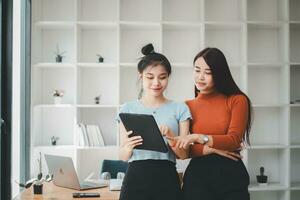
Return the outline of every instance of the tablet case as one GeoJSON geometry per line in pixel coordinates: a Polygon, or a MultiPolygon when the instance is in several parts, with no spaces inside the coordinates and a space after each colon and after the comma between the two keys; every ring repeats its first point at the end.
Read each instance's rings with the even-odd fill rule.
{"type": "Polygon", "coordinates": [[[120,113],[119,116],[127,131],[132,131],[134,132],[128,136],[130,137],[140,135],[143,139],[143,144],[135,147],[135,149],[140,149],[147,150],[156,151],[164,153],[168,152],[168,149],[159,129],[157,124],[153,116],[151,115],[144,114],[124,113],[120,113]]]}

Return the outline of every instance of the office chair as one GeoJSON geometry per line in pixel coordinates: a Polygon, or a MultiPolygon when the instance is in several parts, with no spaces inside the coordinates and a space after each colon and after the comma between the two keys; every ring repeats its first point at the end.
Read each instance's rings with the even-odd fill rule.
{"type": "Polygon", "coordinates": [[[121,172],[126,173],[128,167],[128,163],[120,160],[108,160],[104,159],[103,162],[101,171],[100,175],[104,172],[109,172],[111,176],[112,179],[116,179],[117,177],[118,172],[121,172]]]}

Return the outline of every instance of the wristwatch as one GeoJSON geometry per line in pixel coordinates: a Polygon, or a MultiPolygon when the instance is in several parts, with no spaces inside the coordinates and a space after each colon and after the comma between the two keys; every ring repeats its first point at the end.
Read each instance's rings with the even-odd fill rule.
{"type": "Polygon", "coordinates": [[[209,137],[207,135],[203,134],[202,133],[202,138],[201,138],[203,142],[203,144],[207,144],[205,143],[209,142],[209,137]]]}

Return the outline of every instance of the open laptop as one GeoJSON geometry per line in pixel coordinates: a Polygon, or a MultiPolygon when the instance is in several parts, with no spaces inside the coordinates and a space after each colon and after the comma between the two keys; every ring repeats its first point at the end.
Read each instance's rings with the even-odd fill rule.
{"type": "Polygon", "coordinates": [[[53,183],[58,186],[63,187],[79,190],[93,189],[96,188],[105,187],[108,185],[105,183],[83,182],[80,182],[79,180],[73,164],[72,158],[68,157],[52,155],[49,155],[45,154],[45,159],[48,166],[49,172],[49,173],[53,175],[53,183]]]}

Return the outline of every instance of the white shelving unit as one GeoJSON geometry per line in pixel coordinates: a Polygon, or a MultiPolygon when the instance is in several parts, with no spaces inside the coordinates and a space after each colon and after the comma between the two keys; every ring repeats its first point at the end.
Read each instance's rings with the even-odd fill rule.
{"type": "MultiPolygon", "coordinates": [[[[300,104],[295,102],[300,99],[300,53],[300,1],[294,0],[168,0],[33,0],[32,27],[32,48],[31,52],[32,70],[32,119],[31,132],[32,162],[32,175],[36,174],[36,159],[38,152],[71,156],[81,179],[93,172],[98,177],[102,158],[117,158],[119,141],[118,125],[115,119],[120,108],[123,103],[137,98],[140,87],[136,65],[141,56],[140,49],[144,45],[152,41],[156,50],[166,55],[172,63],[172,73],[166,94],[169,98],[179,101],[193,98],[192,64],[193,58],[204,47],[215,46],[221,49],[225,54],[231,69],[232,74],[241,89],[250,96],[254,109],[254,120],[251,135],[252,146],[243,152],[244,160],[249,172],[251,180],[250,190],[252,199],[295,200],[300,198],[300,161],[299,157],[300,149],[300,104]],[[106,144],[104,147],[78,147],[76,129],[77,123],[99,124],[106,144]],[[268,186],[263,187],[256,185],[256,178],[260,166],[264,166],[270,182],[268,186]],[[53,104],[52,92],[56,89],[64,90],[63,104],[57,105],[53,104]],[[54,53],[58,44],[60,51],[66,51],[62,63],[56,63],[54,53]],[[51,146],[50,136],[60,136],[57,146],[51,146]],[[104,57],[104,63],[97,63],[97,53],[104,57]],[[94,104],[94,97],[101,95],[101,104],[94,104]]],[[[178,168],[185,169],[189,161],[179,161],[178,168]]]]}

